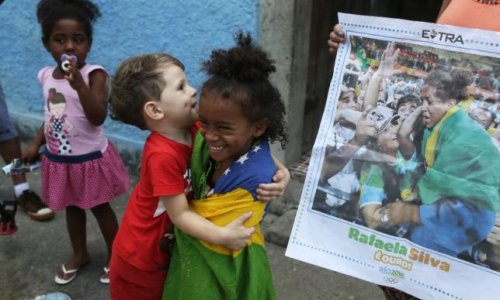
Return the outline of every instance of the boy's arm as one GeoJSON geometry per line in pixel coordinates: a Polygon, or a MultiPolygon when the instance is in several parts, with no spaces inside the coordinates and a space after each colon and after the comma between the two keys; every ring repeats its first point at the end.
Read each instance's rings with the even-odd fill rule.
{"type": "Polygon", "coordinates": [[[172,222],[176,226],[185,233],[193,237],[213,244],[217,244],[233,250],[238,250],[246,246],[251,236],[255,230],[254,228],[246,228],[243,223],[251,217],[251,212],[246,213],[241,216],[224,227],[217,226],[189,209],[188,202],[184,194],[170,196],[163,196],[159,198],[163,203],[172,222]]]}

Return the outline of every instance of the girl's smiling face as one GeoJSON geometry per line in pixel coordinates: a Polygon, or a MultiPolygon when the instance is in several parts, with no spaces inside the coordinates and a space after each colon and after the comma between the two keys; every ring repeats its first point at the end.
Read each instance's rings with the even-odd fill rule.
{"type": "Polygon", "coordinates": [[[91,43],[89,38],[87,35],[83,24],[75,19],[59,19],[54,25],[50,35],[44,43],[45,48],[49,51],[54,59],[58,64],[59,68],[62,65],[60,59],[62,54],[74,55],[78,58],[77,65],[79,69],[84,65],[88,53],[91,47],[91,43]]]}
{"type": "Polygon", "coordinates": [[[245,115],[240,104],[229,99],[224,99],[216,92],[211,91],[202,94],[200,99],[199,108],[199,118],[201,122],[200,132],[204,137],[206,141],[210,155],[213,159],[219,163],[222,168],[227,168],[244,154],[249,151],[255,138],[261,136],[267,128],[267,123],[263,121],[252,123],[245,115]]]}

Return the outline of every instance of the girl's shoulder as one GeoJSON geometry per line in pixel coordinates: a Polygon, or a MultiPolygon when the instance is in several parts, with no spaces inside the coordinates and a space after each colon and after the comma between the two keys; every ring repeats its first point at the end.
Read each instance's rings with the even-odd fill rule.
{"type": "Polygon", "coordinates": [[[86,63],[80,70],[81,74],[85,77],[89,75],[91,73],[97,70],[103,71],[107,76],[108,74],[108,73],[104,67],[100,65],[95,65],[86,63]]]}
{"type": "MultiPolygon", "coordinates": [[[[97,70],[103,71],[108,77],[108,73],[104,67],[100,65],[86,64],[79,70],[84,78],[88,78],[89,74],[97,70]]],[[[47,79],[51,77],[56,67],[54,66],[47,66],[41,69],[40,69],[37,76],[40,83],[43,84],[47,79]]]]}
{"type": "Polygon", "coordinates": [[[53,72],[55,68],[54,66],[47,66],[39,70],[37,77],[39,81],[39,82],[43,84],[51,75],[52,77],[53,72]]]}

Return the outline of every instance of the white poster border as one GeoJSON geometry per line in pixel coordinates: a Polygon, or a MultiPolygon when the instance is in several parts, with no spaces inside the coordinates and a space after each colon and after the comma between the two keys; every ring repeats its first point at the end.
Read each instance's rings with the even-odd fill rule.
{"type": "MultiPolygon", "coordinates": [[[[500,295],[500,273],[479,266],[438,252],[426,249],[407,240],[392,236],[331,216],[327,216],[312,209],[314,194],[318,186],[319,174],[325,149],[326,132],[331,129],[339,95],[346,58],[350,52],[350,46],[347,42],[339,47],[332,79],[328,93],[328,97],[318,135],[315,142],[297,213],[287,249],[286,256],[382,285],[394,287],[424,299],[493,299],[500,295]],[[383,243],[408,249],[415,249],[421,257],[411,261],[407,256],[404,262],[393,262],[400,265],[396,266],[381,262],[388,262],[402,257],[395,254],[392,258],[369,243],[371,239],[383,241],[383,243]],[[365,235],[368,239],[368,243],[358,242],[348,237],[357,231],[358,236],[365,235]],[[440,264],[446,262],[450,267],[449,271],[438,272],[440,264]],[[402,272],[405,263],[412,263],[411,272],[402,272]],[[430,272],[431,268],[437,272],[430,272]]],[[[446,50],[500,58],[500,33],[442,25],[339,13],[339,20],[348,41],[350,34],[365,37],[373,37],[389,41],[397,41],[446,50]]]]}

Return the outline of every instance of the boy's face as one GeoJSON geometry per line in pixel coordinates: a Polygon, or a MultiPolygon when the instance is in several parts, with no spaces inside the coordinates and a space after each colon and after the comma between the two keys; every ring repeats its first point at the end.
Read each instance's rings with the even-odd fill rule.
{"type": "Polygon", "coordinates": [[[197,118],[196,97],[196,90],[188,84],[184,71],[179,67],[172,64],[164,67],[163,72],[163,79],[166,84],[160,96],[160,101],[157,102],[158,109],[162,111],[164,115],[164,119],[172,126],[177,128],[182,127],[190,127],[197,118]]]}

